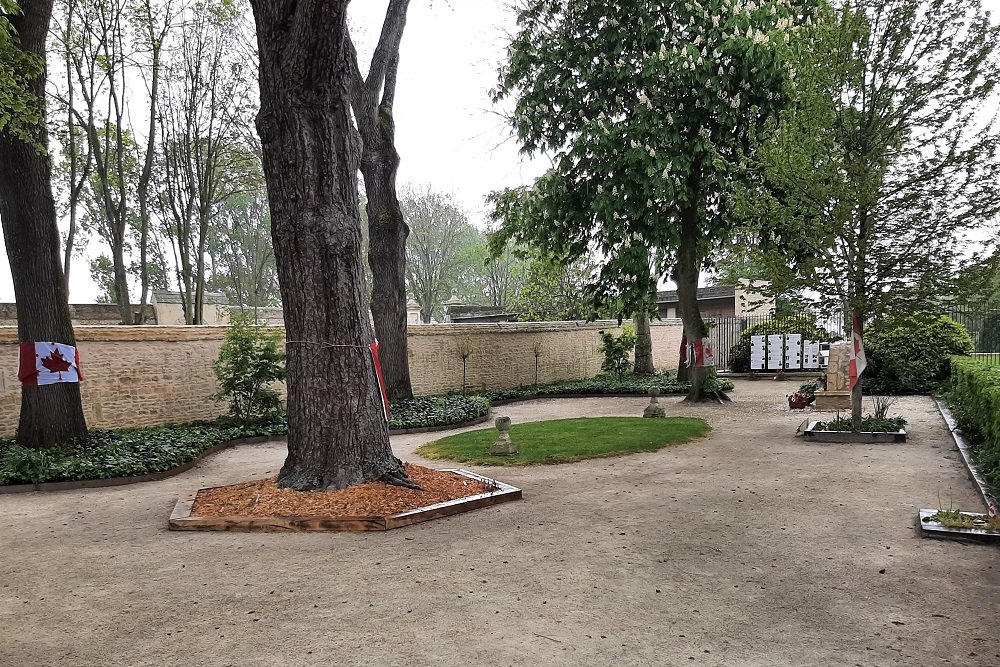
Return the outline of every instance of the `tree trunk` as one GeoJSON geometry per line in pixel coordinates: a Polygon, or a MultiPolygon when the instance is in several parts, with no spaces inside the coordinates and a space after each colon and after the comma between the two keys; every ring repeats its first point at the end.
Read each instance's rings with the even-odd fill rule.
{"type": "Polygon", "coordinates": [[[364,291],[357,181],[360,148],[352,127],[345,42],[348,0],[252,0],[259,46],[261,107],[257,120],[263,151],[263,164],[269,195],[273,241],[282,295],[288,352],[288,456],[279,474],[279,485],[299,490],[337,489],[377,478],[401,484],[405,477],[400,461],[392,455],[378,387],[368,347],[373,338],[364,291]]]}
{"type": "MultiPolygon", "coordinates": [[[[698,253],[697,208],[691,204],[685,211],[682,218],[681,238],[678,250],[675,276],[678,298],[678,309],[682,322],[684,335],[689,344],[702,339],[707,332],[697,301],[697,287],[699,275],[700,260],[698,253]]],[[[685,367],[685,355],[682,353],[680,364],[687,369],[687,379],[690,383],[691,387],[685,401],[701,401],[704,397],[703,386],[709,375],[709,369],[695,365],[685,367]]]]}
{"type": "MultiPolygon", "coordinates": [[[[21,342],[50,341],[76,345],[68,304],[68,295],[60,262],[60,242],[51,185],[51,167],[49,158],[36,152],[34,147],[14,137],[8,132],[0,131],[0,216],[13,282],[18,318],[18,337],[21,342]]],[[[17,441],[25,447],[43,448],[86,435],[87,428],[83,412],[79,383],[58,383],[50,385],[22,388],[17,441]]],[[[53,4],[52,0],[38,0],[22,4],[24,14],[10,16],[10,21],[19,36],[21,49],[44,59],[46,38],[53,4]]],[[[31,82],[31,88],[44,110],[45,77],[41,76],[31,82]]],[[[44,121],[39,128],[38,143],[43,146],[48,145],[44,121]]]]}
{"type": "MultiPolygon", "coordinates": [[[[371,310],[376,336],[380,343],[381,362],[388,395],[391,400],[406,399],[413,397],[407,354],[406,269],[406,240],[410,232],[402,215],[395,188],[396,170],[400,161],[392,140],[392,119],[390,110],[384,114],[380,112],[382,119],[377,128],[365,128],[361,133],[364,148],[361,164],[367,198],[369,241],[368,259],[372,274],[371,310]]],[[[358,117],[359,125],[363,127],[368,124],[358,117]]]]}
{"type": "Polygon", "coordinates": [[[637,375],[650,375],[654,373],[653,356],[649,316],[648,312],[644,310],[640,310],[636,315],[634,320],[636,340],[634,366],[634,373],[637,375]]]}

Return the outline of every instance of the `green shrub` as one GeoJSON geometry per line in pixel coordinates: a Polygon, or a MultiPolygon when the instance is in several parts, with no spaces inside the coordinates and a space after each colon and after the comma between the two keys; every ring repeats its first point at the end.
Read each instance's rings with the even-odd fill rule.
{"type": "Polygon", "coordinates": [[[628,371],[630,364],[629,356],[635,348],[636,340],[635,334],[630,327],[625,327],[620,335],[616,337],[613,333],[600,330],[599,334],[602,342],[598,349],[605,356],[601,366],[603,372],[616,374],[620,379],[628,371]]]}
{"type": "Polygon", "coordinates": [[[1000,489],[1000,370],[981,363],[971,358],[956,356],[951,358],[951,374],[947,398],[961,430],[971,448],[979,470],[994,489],[1000,489]]]}
{"type": "Polygon", "coordinates": [[[949,356],[954,355],[969,355],[973,350],[973,342],[966,328],[948,317],[921,313],[912,313],[883,318],[875,321],[864,333],[864,343],[868,366],[863,375],[863,388],[866,393],[890,394],[929,393],[939,390],[949,375],[949,356]]]}
{"type": "Polygon", "coordinates": [[[275,414],[282,410],[280,394],[270,385],[285,379],[285,354],[280,344],[280,334],[263,325],[257,324],[250,313],[232,316],[218,359],[212,364],[220,387],[214,399],[229,401],[230,414],[244,420],[275,414]]]}
{"type": "Polygon", "coordinates": [[[443,395],[439,396],[425,396],[392,402],[390,406],[391,420],[390,429],[406,429],[430,427],[462,423],[486,416],[490,408],[490,401],[483,396],[471,395],[443,395]]]}
{"type": "Polygon", "coordinates": [[[814,317],[802,315],[796,316],[778,316],[760,322],[749,327],[741,333],[739,340],[730,350],[729,363],[730,370],[734,372],[746,372],[750,371],[751,336],[782,334],[799,334],[806,340],[829,342],[837,339],[828,332],[817,325],[814,317]]]}

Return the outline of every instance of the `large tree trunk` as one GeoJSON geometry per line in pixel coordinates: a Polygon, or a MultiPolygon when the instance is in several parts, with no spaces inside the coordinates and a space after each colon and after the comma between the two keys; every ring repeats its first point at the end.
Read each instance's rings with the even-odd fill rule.
{"type": "Polygon", "coordinates": [[[259,44],[261,107],[257,122],[263,149],[263,165],[269,194],[273,241],[281,288],[288,349],[288,457],[279,474],[279,485],[300,490],[336,489],[374,479],[398,482],[406,478],[400,462],[392,455],[378,387],[368,347],[373,338],[364,291],[357,186],[359,148],[351,122],[346,39],[347,0],[252,0],[259,44]]]}
{"type": "Polygon", "coordinates": [[[406,258],[405,249],[409,230],[404,220],[397,197],[395,183],[399,157],[394,147],[391,108],[380,107],[377,127],[366,127],[371,122],[358,115],[364,149],[361,164],[367,197],[369,240],[368,260],[372,273],[371,311],[376,335],[380,343],[381,360],[388,395],[391,400],[413,398],[408,362],[405,266],[406,258]]]}
{"type": "Polygon", "coordinates": [[[640,310],[636,315],[634,319],[636,340],[634,364],[634,373],[637,375],[650,375],[654,373],[653,356],[649,316],[648,312],[644,310],[640,310]]]}
{"type": "MultiPolygon", "coordinates": [[[[51,187],[51,165],[48,157],[38,153],[34,147],[14,137],[8,132],[0,131],[0,218],[12,275],[18,318],[18,337],[20,342],[51,341],[76,345],[68,305],[68,294],[60,261],[60,242],[51,187]]],[[[34,448],[43,448],[86,435],[87,428],[83,412],[79,383],[59,383],[50,385],[23,388],[17,437],[19,444],[34,448]]],[[[46,37],[53,4],[52,0],[37,0],[22,4],[24,14],[9,17],[19,36],[21,48],[44,59],[46,37]]],[[[40,104],[44,104],[45,77],[41,76],[30,84],[40,104]]],[[[47,146],[47,134],[43,122],[39,129],[38,144],[47,146]]]]}

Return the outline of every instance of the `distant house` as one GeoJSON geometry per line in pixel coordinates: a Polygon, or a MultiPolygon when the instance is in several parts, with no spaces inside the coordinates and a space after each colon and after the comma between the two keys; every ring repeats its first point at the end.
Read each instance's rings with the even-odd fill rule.
{"type": "MultiPolygon", "coordinates": [[[[765,314],[773,311],[775,307],[774,298],[762,295],[752,282],[736,286],[719,286],[698,288],[697,293],[699,308],[703,317],[730,317],[765,314]]],[[[657,297],[658,312],[661,318],[679,318],[677,291],[659,291],[657,297]]]]}

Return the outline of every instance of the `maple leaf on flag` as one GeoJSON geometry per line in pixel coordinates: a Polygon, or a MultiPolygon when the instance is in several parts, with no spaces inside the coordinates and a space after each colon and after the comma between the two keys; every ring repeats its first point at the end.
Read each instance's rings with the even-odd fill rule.
{"type": "Polygon", "coordinates": [[[54,349],[48,357],[42,358],[40,363],[51,372],[56,373],[61,373],[67,371],[71,368],[72,363],[64,358],[58,349],[54,349]]]}

